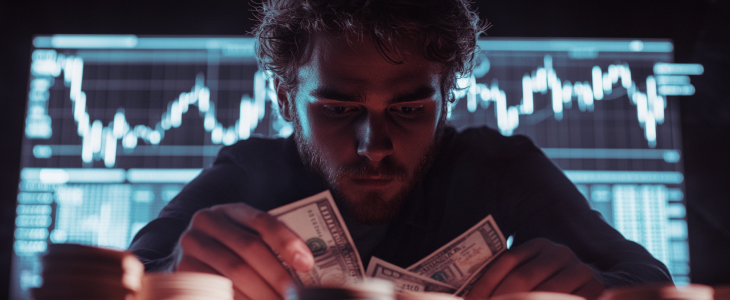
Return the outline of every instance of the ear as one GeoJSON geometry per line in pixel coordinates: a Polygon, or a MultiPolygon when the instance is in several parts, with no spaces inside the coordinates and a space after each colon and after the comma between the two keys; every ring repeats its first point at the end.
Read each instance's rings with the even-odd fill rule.
{"type": "Polygon", "coordinates": [[[290,93],[282,86],[280,78],[276,77],[274,83],[274,87],[276,91],[278,105],[280,113],[284,120],[291,123],[293,119],[292,102],[295,99],[290,99],[290,93]]]}

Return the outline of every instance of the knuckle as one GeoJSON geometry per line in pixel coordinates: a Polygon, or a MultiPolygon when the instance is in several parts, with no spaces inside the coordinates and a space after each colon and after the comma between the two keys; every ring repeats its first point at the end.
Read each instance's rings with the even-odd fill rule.
{"type": "Polygon", "coordinates": [[[200,227],[208,223],[211,217],[212,211],[213,210],[207,209],[202,209],[193,214],[193,216],[190,223],[192,228],[199,227],[200,227]]]}
{"type": "Polygon", "coordinates": [[[499,259],[501,261],[505,264],[510,265],[515,265],[519,263],[520,262],[520,258],[513,252],[504,252],[499,259]]]}
{"type": "Polygon", "coordinates": [[[291,253],[297,251],[299,243],[299,241],[295,239],[284,239],[286,240],[282,240],[279,246],[279,251],[291,253]]]}
{"type": "Polygon", "coordinates": [[[574,255],[571,249],[568,246],[557,244],[554,249],[554,254],[557,260],[562,261],[569,261],[573,259],[574,255]]]}
{"type": "Polygon", "coordinates": [[[555,244],[555,246],[553,247],[557,248],[555,249],[561,253],[565,253],[572,254],[572,250],[567,246],[562,244],[555,244]]]}
{"type": "Polygon", "coordinates": [[[180,238],[179,242],[180,246],[184,249],[187,249],[191,247],[195,244],[196,244],[196,240],[195,239],[190,232],[191,231],[186,231],[180,238]]]}
{"type": "Polygon", "coordinates": [[[255,228],[262,230],[272,230],[274,227],[276,222],[273,221],[275,221],[273,217],[264,212],[258,211],[253,214],[252,224],[253,223],[255,228]]]}
{"type": "Polygon", "coordinates": [[[253,235],[248,234],[245,234],[238,236],[238,243],[237,243],[240,247],[244,249],[248,249],[255,246],[256,244],[261,243],[259,238],[258,238],[253,235]]]}
{"type": "Polygon", "coordinates": [[[232,260],[226,264],[226,268],[225,272],[231,277],[238,278],[242,277],[245,278],[251,272],[250,266],[241,260],[232,260]]]}
{"type": "Polygon", "coordinates": [[[211,210],[220,211],[224,211],[228,209],[235,204],[227,203],[229,204],[218,204],[210,207],[209,209],[211,210]]]}

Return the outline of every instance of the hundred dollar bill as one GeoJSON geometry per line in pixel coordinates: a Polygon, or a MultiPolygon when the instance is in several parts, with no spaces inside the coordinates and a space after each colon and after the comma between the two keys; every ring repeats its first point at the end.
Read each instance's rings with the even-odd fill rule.
{"type": "Polygon", "coordinates": [[[390,281],[395,285],[396,293],[409,292],[436,292],[452,294],[456,292],[456,288],[435,280],[415,274],[383,260],[372,256],[366,272],[367,276],[390,281]]]}
{"type": "Polygon", "coordinates": [[[476,272],[468,278],[467,282],[458,289],[454,294],[455,295],[459,297],[463,297],[466,294],[470,292],[474,285],[482,276],[486,271],[487,270],[486,266],[493,260],[491,258],[490,260],[486,262],[480,267],[479,271],[476,272]]]}
{"type": "Polygon", "coordinates": [[[304,273],[295,270],[287,264],[282,262],[284,266],[292,276],[293,280],[301,287],[320,286],[338,286],[348,283],[358,283],[363,281],[364,269],[359,254],[332,196],[328,190],[315,195],[269,211],[269,213],[285,224],[307,244],[314,257],[314,266],[311,271],[304,273]]]}
{"type": "Polygon", "coordinates": [[[407,268],[407,270],[416,274],[434,279],[463,290],[468,283],[492,260],[506,249],[505,239],[490,214],[484,219],[461,235],[422,260],[407,268]]]}

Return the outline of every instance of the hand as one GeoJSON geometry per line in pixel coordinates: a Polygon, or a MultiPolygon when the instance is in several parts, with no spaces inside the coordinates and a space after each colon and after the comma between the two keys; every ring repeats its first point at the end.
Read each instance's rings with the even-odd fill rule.
{"type": "Polygon", "coordinates": [[[556,244],[544,238],[538,238],[529,241],[515,248],[509,249],[497,258],[474,286],[466,299],[486,299],[490,297],[517,292],[538,291],[556,292],[573,294],[590,299],[595,299],[604,291],[604,286],[595,276],[591,268],[579,260],[567,246],[556,244]]]}
{"type": "Polygon", "coordinates": [[[270,215],[242,203],[215,206],[199,211],[193,217],[189,226],[180,239],[177,251],[180,253],[177,271],[188,271],[203,272],[221,275],[231,279],[234,285],[235,299],[282,299],[286,292],[293,284],[291,277],[276,257],[272,250],[280,255],[283,260],[298,271],[307,272],[312,268],[314,261],[311,252],[304,242],[285,225],[270,215]]]}

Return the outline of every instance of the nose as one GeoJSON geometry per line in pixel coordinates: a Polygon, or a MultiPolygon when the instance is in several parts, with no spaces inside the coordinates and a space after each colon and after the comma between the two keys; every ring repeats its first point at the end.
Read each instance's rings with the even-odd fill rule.
{"type": "Polygon", "coordinates": [[[393,144],[388,132],[385,116],[369,113],[361,122],[357,132],[358,138],[358,154],[366,157],[371,161],[377,162],[390,155],[393,153],[393,144]]]}

